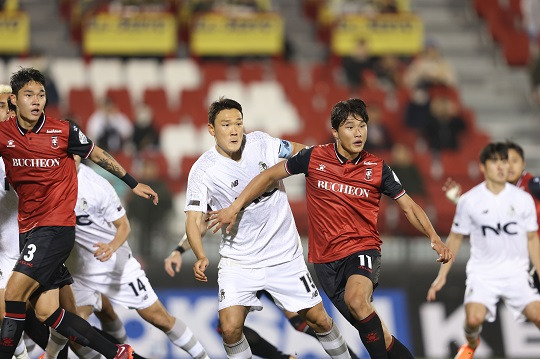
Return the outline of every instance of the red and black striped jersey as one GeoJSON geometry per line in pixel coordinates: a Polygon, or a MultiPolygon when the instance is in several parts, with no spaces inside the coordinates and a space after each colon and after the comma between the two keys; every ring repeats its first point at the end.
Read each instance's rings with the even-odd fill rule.
{"type": "Polygon", "coordinates": [[[6,166],[6,177],[19,196],[18,216],[19,232],[23,233],[40,226],[75,226],[75,218],[74,209],[77,198],[77,178],[73,153],[87,159],[95,146],[77,126],[66,121],[48,117],[43,114],[32,130],[27,130],[21,127],[15,117],[0,123],[0,153],[6,166]]]}
{"type": "Polygon", "coordinates": [[[404,195],[405,191],[395,174],[383,160],[368,152],[362,151],[356,159],[348,160],[339,154],[334,143],[304,149],[287,161],[285,167],[289,174],[305,173],[306,177],[306,194],[309,228],[309,248],[308,261],[315,263],[326,263],[340,259],[358,251],[372,249],[380,250],[382,243],[377,228],[377,223],[381,194],[397,199],[404,195]]]}

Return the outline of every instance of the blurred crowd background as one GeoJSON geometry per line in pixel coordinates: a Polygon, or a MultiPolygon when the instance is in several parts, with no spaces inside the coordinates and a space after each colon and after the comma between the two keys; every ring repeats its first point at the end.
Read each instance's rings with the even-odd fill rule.
{"type": "MultiPolygon", "coordinates": [[[[540,59],[538,52],[540,21],[540,0],[143,0],[5,0],[1,3],[0,82],[6,82],[18,66],[34,66],[47,74],[48,115],[76,120],[93,140],[113,154],[127,170],[159,191],[161,202],[154,208],[127,193],[124,185],[110,177],[125,202],[134,226],[132,245],[144,259],[161,258],[171,250],[184,231],[184,192],[190,167],[197,157],[214,143],[206,128],[208,104],[221,96],[233,97],[243,105],[247,131],[259,130],[308,145],[332,141],[328,115],[333,104],[348,97],[360,97],[367,103],[370,116],[367,149],[383,157],[399,176],[408,192],[423,205],[441,236],[448,232],[455,207],[442,196],[441,185],[450,175],[468,189],[481,180],[476,161],[479,149],[491,139],[513,139],[524,147],[530,169],[540,169],[540,155],[536,141],[540,132],[540,59]]],[[[383,199],[379,230],[388,239],[418,235],[391,201],[383,199]]],[[[289,180],[288,191],[300,233],[306,236],[307,226],[302,177],[289,180]]]]}

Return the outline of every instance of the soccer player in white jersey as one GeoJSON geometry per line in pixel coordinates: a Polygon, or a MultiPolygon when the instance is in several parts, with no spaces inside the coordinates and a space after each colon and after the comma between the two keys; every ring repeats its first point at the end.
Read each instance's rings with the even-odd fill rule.
{"type": "MultiPolygon", "coordinates": [[[[18,199],[17,195],[6,179],[5,166],[3,160],[0,160],[0,254],[0,287],[0,323],[3,319],[5,310],[4,301],[4,293],[7,281],[11,272],[20,253],[18,243],[14,242],[14,238],[18,238],[18,225],[17,221],[18,199]]],[[[0,123],[15,115],[14,111],[10,104],[9,98],[12,91],[11,86],[2,84],[0,87],[0,123]]],[[[22,337],[15,351],[15,355],[16,359],[29,358],[22,337]]]]}
{"type": "MultiPolygon", "coordinates": [[[[131,249],[126,240],[130,231],[130,225],[124,209],[112,185],[84,164],[78,164],[78,194],[75,210],[77,222],[76,229],[76,242],[73,250],[66,263],[74,279],[73,288],[78,314],[87,319],[94,310],[101,311],[101,293],[109,298],[112,303],[136,310],[142,318],[165,333],[173,344],[189,353],[192,357],[200,359],[208,357],[203,347],[183,321],[170,315],[159,300],[138,261],[133,257],[131,249]]],[[[100,355],[82,346],[76,349],[79,356],[86,358],[96,358],[100,355]]],[[[76,158],[80,163],[80,158],[76,158]]]]}
{"type": "MultiPolygon", "coordinates": [[[[252,358],[252,352],[242,330],[247,313],[251,310],[261,310],[263,306],[255,294],[260,290],[265,290],[270,293],[279,307],[291,312],[298,312],[317,334],[317,338],[327,353],[333,358],[351,358],[346,345],[339,331],[323,307],[319,293],[312,280],[305,263],[299,237],[283,184],[281,180],[245,208],[238,223],[229,234],[222,232],[218,278],[219,291],[218,300],[219,317],[225,350],[229,358],[252,358]]],[[[282,158],[288,158],[305,146],[274,138],[263,132],[254,132],[244,135],[242,106],[232,99],[221,98],[211,104],[208,114],[208,131],[215,139],[216,145],[201,155],[190,171],[186,196],[186,230],[189,242],[197,258],[194,268],[195,279],[206,282],[207,278],[204,272],[210,263],[203,249],[200,226],[208,206],[214,210],[229,206],[251,180],[262,171],[278,162],[282,158]]]]}
{"type": "MultiPolygon", "coordinates": [[[[522,321],[526,318],[540,328],[540,295],[532,283],[529,271],[529,259],[536,268],[540,268],[540,246],[537,232],[538,226],[534,202],[531,195],[506,182],[508,175],[508,146],[504,143],[491,143],[480,152],[480,170],[484,175],[485,181],[474,187],[459,198],[453,224],[446,244],[456,256],[464,236],[469,236],[471,243],[471,256],[466,266],[467,280],[464,300],[466,316],[464,331],[467,341],[459,350],[455,358],[462,359],[472,358],[475,350],[479,344],[482,325],[485,320],[491,322],[495,320],[497,301],[503,300],[516,320],[522,321]]],[[[442,265],[436,278],[428,291],[427,301],[436,300],[436,294],[446,284],[446,277],[453,263],[447,263],[442,265]]]]}

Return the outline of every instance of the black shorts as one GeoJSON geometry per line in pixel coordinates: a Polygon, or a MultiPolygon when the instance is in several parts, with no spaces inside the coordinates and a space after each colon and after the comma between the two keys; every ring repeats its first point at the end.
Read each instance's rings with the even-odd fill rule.
{"type": "Polygon", "coordinates": [[[370,279],[373,284],[373,289],[377,288],[381,264],[381,253],[376,250],[366,250],[357,252],[346,257],[329,263],[315,263],[314,267],[316,274],[321,286],[331,301],[340,312],[349,322],[354,323],[355,319],[352,316],[344,300],[345,288],[348,278],[353,275],[361,275],[370,279]]]}
{"type": "Polygon", "coordinates": [[[32,295],[32,297],[51,289],[60,288],[73,282],[72,278],[64,263],[67,259],[75,243],[75,227],[59,226],[47,226],[45,227],[38,227],[19,235],[19,245],[21,250],[21,254],[15,265],[14,270],[24,274],[32,278],[38,282],[40,286],[32,295]]]}

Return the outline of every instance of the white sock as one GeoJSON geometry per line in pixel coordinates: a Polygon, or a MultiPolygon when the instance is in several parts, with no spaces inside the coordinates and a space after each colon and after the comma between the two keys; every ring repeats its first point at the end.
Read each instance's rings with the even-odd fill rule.
{"type": "Polygon", "coordinates": [[[29,358],[25,343],[21,335],[21,338],[14,352],[14,355],[16,359],[29,359],[29,358]]]}
{"type": "Polygon", "coordinates": [[[45,352],[44,359],[56,359],[59,353],[64,347],[69,340],[60,334],[54,329],[50,327],[50,337],[46,347],[45,352]]]}
{"type": "Polygon", "coordinates": [[[316,333],[317,338],[325,350],[331,358],[340,359],[347,359],[351,357],[346,344],[341,334],[336,325],[332,322],[332,328],[329,332],[325,333],[316,333]]]}
{"type": "Polygon", "coordinates": [[[252,359],[252,353],[246,338],[243,333],[240,341],[236,343],[231,345],[224,343],[224,347],[228,358],[239,359],[252,359]]]}
{"type": "Polygon", "coordinates": [[[125,328],[123,324],[123,323],[119,317],[117,317],[114,321],[102,322],[102,330],[106,333],[117,339],[120,343],[126,343],[127,339],[127,336],[125,328]]]}
{"type": "Polygon", "coordinates": [[[177,318],[175,318],[175,323],[172,329],[168,332],[166,334],[171,342],[176,346],[181,348],[190,354],[194,358],[199,359],[208,358],[208,357],[203,347],[191,331],[186,325],[186,324],[177,318]]]}

